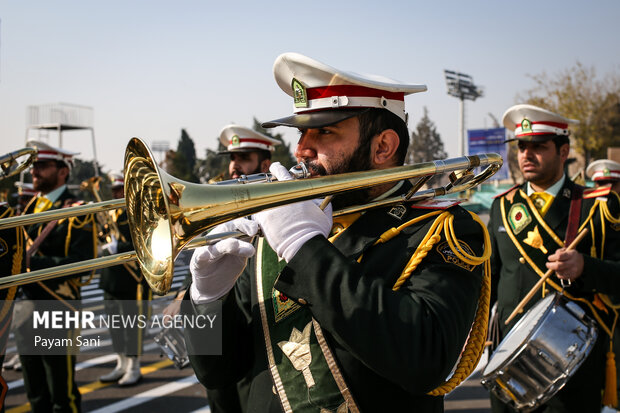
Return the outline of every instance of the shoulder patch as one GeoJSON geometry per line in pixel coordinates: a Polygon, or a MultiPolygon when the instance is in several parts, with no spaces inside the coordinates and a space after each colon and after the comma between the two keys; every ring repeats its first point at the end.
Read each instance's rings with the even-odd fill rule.
{"type": "MultiPolygon", "coordinates": [[[[466,263],[456,256],[456,255],[452,250],[448,242],[445,241],[437,245],[436,250],[441,256],[445,262],[449,263],[454,264],[471,272],[476,266],[466,263]]],[[[473,251],[464,241],[458,240],[460,248],[468,254],[473,256],[473,251]]]]}
{"type": "Polygon", "coordinates": [[[0,238],[0,257],[4,256],[8,251],[9,250],[7,242],[4,239],[0,238]]]}
{"type": "MultiPolygon", "coordinates": [[[[496,199],[508,194],[509,192],[514,191],[516,192],[516,189],[521,185],[517,184],[515,185],[504,192],[499,194],[494,197],[494,199],[496,199]]],[[[512,200],[512,196],[514,196],[514,194],[513,193],[509,200],[511,201],[512,200]]]]}
{"type": "Polygon", "coordinates": [[[411,208],[418,209],[447,209],[453,206],[460,204],[464,200],[454,199],[432,199],[420,202],[411,205],[411,208]]]}
{"type": "Polygon", "coordinates": [[[596,188],[591,188],[584,190],[583,194],[583,198],[586,199],[595,198],[599,197],[606,196],[611,192],[611,185],[607,185],[609,186],[603,186],[596,188]]]}

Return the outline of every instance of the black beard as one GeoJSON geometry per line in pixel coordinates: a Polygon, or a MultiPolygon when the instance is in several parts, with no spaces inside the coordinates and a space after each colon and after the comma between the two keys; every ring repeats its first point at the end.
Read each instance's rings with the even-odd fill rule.
{"type": "MultiPolygon", "coordinates": [[[[370,149],[369,145],[362,145],[354,151],[350,157],[335,165],[329,173],[323,166],[312,163],[305,163],[311,173],[320,176],[332,175],[353,172],[370,170],[372,167],[370,160],[370,149]]],[[[332,198],[332,206],[334,211],[345,208],[350,206],[364,204],[370,200],[370,188],[365,188],[336,195],[332,198]]]]}
{"type": "Polygon", "coordinates": [[[35,191],[39,191],[43,194],[46,194],[52,191],[55,187],[57,183],[57,179],[55,182],[51,182],[48,180],[39,180],[36,185],[33,185],[33,189],[37,190],[35,191]]]}
{"type": "Polygon", "coordinates": [[[250,175],[262,173],[262,171],[260,165],[258,165],[254,170],[246,174],[242,173],[244,172],[240,170],[233,170],[233,173],[231,174],[231,178],[233,174],[234,175],[235,171],[239,176],[246,175],[250,175]]]}

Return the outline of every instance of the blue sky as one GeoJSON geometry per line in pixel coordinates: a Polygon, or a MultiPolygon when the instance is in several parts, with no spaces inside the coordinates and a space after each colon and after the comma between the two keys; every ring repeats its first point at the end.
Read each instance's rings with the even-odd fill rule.
{"type": "MultiPolygon", "coordinates": [[[[310,2],[200,1],[0,1],[0,154],[24,147],[27,106],[63,102],[93,107],[97,155],[105,170],[122,168],[125,144],[135,135],[149,143],[168,140],[174,148],[184,127],[196,144],[198,155],[204,157],[205,148],[216,149],[219,130],[230,122],[251,126],[254,116],[262,122],[292,113],[292,101],[276,85],[271,68],[277,55],[291,51],[302,53],[335,67],[360,73],[375,73],[410,83],[427,84],[429,91],[406,97],[410,131],[414,129],[426,105],[450,156],[458,156],[458,100],[447,95],[443,70],[448,69],[472,75],[476,83],[484,87],[485,96],[466,105],[466,127],[470,129],[492,127],[490,113],[500,120],[504,111],[516,102],[516,96],[534,85],[528,76],[545,72],[552,75],[579,62],[603,75],[620,69],[620,1],[611,0],[593,2],[565,1],[368,1],[314,1],[310,2]]],[[[93,158],[89,135],[74,132],[65,134],[65,146],[81,151],[84,159],[93,158]]],[[[296,138],[296,132],[285,128],[277,128],[291,144],[296,138]]]]}

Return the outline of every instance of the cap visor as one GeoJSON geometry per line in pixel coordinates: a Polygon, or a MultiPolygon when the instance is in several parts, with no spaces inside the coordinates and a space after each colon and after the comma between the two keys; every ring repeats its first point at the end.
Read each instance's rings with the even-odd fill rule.
{"type": "Polygon", "coordinates": [[[530,135],[522,136],[517,138],[513,138],[505,140],[504,143],[508,143],[514,141],[535,142],[544,142],[550,140],[559,135],[551,134],[546,134],[542,135],[530,135]]]}
{"type": "Polygon", "coordinates": [[[272,128],[278,126],[282,126],[295,127],[303,129],[318,128],[329,126],[352,117],[360,115],[368,110],[368,108],[359,108],[361,109],[345,110],[331,110],[314,112],[294,115],[279,119],[278,119],[260,124],[264,128],[272,128]]]}

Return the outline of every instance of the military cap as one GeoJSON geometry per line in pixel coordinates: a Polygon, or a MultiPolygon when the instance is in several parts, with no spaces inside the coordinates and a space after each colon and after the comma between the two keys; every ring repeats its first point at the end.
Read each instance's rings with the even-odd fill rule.
{"type": "Polygon", "coordinates": [[[227,154],[235,152],[250,152],[258,150],[274,151],[274,147],[281,142],[277,140],[248,128],[233,124],[231,124],[224,127],[220,133],[220,141],[227,149],[218,153],[221,154],[227,154]]]}
{"type": "Polygon", "coordinates": [[[568,136],[570,132],[568,128],[569,124],[575,124],[580,123],[576,120],[567,118],[552,112],[533,105],[525,104],[518,104],[510,108],[504,113],[502,122],[507,129],[514,131],[515,137],[506,141],[519,140],[534,142],[543,142],[553,138],[555,136],[568,136]]]}
{"type": "Polygon", "coordinates": [[[620,163],[616,162],[612,160],[605,159],[601,159],[590,163],[586,169],[586,173],[589,178],[593,181],[620,181],[620,163]]]}
{"type": "Polygon", "coordinates": [[[37,157],[35,162],[39,161],[54,160],[63,162],[70,169],[73,167],[74,163],[73,157],[79,153],[69,151],[65,149],[61,148],[52,147],[46,143],[38,141],[28,141],[26,145],[33,148],[37,149],[37,157]]]}
{"type": "Polygon", "coordinates": [[[117,171],[112,171],[108,173],[108,174],[111,184],[111,188],[116,188],[123,187],[124,185],[124,175],[121,173],[117,171]]]}
{"type": "Polygon", "coordinates": [[[288,126],[302,128],[318,128],[328,126],[358,115],[369,108],[382,108],[394,113],[406,123],[407,119],[404,97],[409,94],[426,91],[426,85],[406,84],[396,80],[376,75],[362,75],[337,69],[298,53],[285,53],[277,57],[273,69],[276,82],[283,91],[293,98],[293,107],[294,115],[263,123],[262,127],[288,126]]]}

